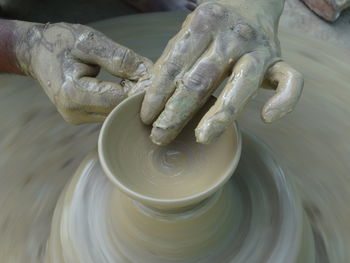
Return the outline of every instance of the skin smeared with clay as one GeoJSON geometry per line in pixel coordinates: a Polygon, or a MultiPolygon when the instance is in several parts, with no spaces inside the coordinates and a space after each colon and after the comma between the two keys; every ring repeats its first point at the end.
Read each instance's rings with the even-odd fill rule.
{"type": "MultiPolygon", "coordinates": [[[[140,115],[144,123],[153,125],[151,136],[153,142],[160,145],[169,143],[177,136],[186,124],[198,110],[204,104],[215,89],[229,76],[228,82],[216,103],[203,118],[196,129],[196,138],[199,143],[209,143],[222,134],[230,123],[235,120],[246,104],[258,90],[264,79],[271,82],[277,93],[267,102],[261,113],[262,119],[266,122],[272,122],[282,117],[293,109],[300,96],[303,85],[303,79],[302,75],[286,63],[282,62],[279,42],[277,36],[278,23],[284,4],[284,0],[269,0],[261,1],[245,0],[220,0],[201,4],[194,12],[187,17],[180,31],[168,44],[162,55],[152,69],[148,78],[147,90],[140,115]]],[[[144,88],[145,80],[138,85],[144,88]]]]}
{"type": "Polygon", "coordinates": [[[114,107],[127,97],[129,92],[133,94],[132,85],[123,86],[117,83],[100,81],[96,77],[102,67],[113,75],[131,81],[136,81],[141,77],[147,74],[152,62],[127,48],[114,42],[101,33],[83,25],[62,23],[46,25],[14,21],[16,43],[15,50],[18,66],[22,73],[32,77],[38,81],[65,120],[74,124],[102,121],[114,107]]]}
{"type": "Polygon", "coordinates": [[[333,22],[338,19],[342,11],[349,7],[350,7],[350,0],[302,0],[306,5],[318,15],[324,19],[328,21],[333,22]]]}

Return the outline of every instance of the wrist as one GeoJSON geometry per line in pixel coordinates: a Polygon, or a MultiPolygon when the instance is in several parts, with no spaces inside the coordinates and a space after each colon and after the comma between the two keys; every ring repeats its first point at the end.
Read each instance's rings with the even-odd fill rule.
{"type": "Polygon", "coordinates": [[[4,72],[25,75],[32,75],[31,62],[32,47],[41,39],[42,31],[44,26],[40,24],[33,23],[20,21],[0,19],[0,72],[4,72]]]}
{"type": "Polygon", "coordinates": [[[16,25],[15,21],[10,20],[0,19],[0,72],[12,73],[19,74],[23,74],[23,73],[18,65],[16,55],[16,47],[17,41],[15,31],[16,25]]]}
{"type": "Polygon", "coordinates": [[[35,55],[33,51],[34,47],[40,43],[42,39],[42,35],[45,25],[37,23],[26,22],[20,21],[14,21],[15,23],[14,37],[16,41],[14,47],[14,52],[18,69],[25,75],[32,76],[32,78],[34,74],[31,61],[33,55],[35,55]]]}

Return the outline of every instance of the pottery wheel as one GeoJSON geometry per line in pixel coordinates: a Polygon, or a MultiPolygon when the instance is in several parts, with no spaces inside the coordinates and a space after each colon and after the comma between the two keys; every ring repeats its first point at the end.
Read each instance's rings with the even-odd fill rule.
{"type": "Polygon", "coordinates": [[[142,206],[129,198],[111,183],[104,174],[98,160],[97,154],[90,154],[82,163],[60,198],[54,214],[45,263],[50,263],[139,262],[149,263],[202,262],[243,262],[299,262],[310,263],[315,262],[314,240],[308,223],[304,219],[300,202],[281,169],[267,147],[256,138],[245,134],[242,156],[238,167],[230,181],[217,193],[195,211],[172,214],[150,214],[142,206]],[[203,249],[202,253],[196,252],[197,242],[201,248],[211,243],[217,244],[211,249],[203,249]],[[181,237],[183,231],[186,238],[181,237]],[[193,252],[193,257],[187,258],[193,252]]]}
{"type": "MultiPolygon", "coordinates": [[[[280,37],[284,59],[305,74],[305,86],[304,93],[296,110],[284,119],[272,125],[264,125],[259,118],[259,112],[263,104],[271,94],[271,91],[261,91],[253,102],[249,104],[239,120],[240,127],[262,138],[273,151],[289,179],[295,183],[314,234],[316,247],[321,251],[326,251],[321,257],[323,262],[347,262],[350,257],[350,208],[348,204],[350,199],[350,164],[349,160],[350,152],[350,124],[349,120],[350,112],[350,56],[346,51],[307,37],[302,34],[281,29],[280,37]]],[[[40,87],[30,79],[16,76],[1,75],[0,104],[1,135],[0,184],[1,216],[0,257],[3,262],[41,262],[45,253],[53,212],[61,191],[82,160],[96,145],[99,125],[88,125],[73,127],[63,122],[40,87]]],[[[134,49],[138,52],[153,59],[159,56],[167,41],[178,29],[185,16],[178,13],[163,13],[111,19],[93,25],[96,29],[100,30],[118,42],[134,49]]]]}

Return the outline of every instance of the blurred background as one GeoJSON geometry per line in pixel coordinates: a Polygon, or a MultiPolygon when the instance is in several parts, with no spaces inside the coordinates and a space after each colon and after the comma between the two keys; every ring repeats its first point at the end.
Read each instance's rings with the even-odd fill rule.
{"type": "MultiPolygon", "coordinates": [[[[138,13],[138,10],[127,4],[125,0],[63,0],[59,1],[55,0],[0,0],[0,6],[2,10],[2,15],[6,17],[29,21],[42,22],[42,23],[51,22],[59,22],[63,21],[73,23],[80,23],[84,24],[100,20],[118,16],[138,13]]],[[[304,0],[305,4],[302,0],[286,0],[285,8],[280,25],[302,31],[321,40],[350,49],[350,9],[344,10],[338,18],[332,18],[333,21],[326,21],[328,10],[324,7],[325,3],[344,4],[347,0],[304,0]],[[312,11],[305,5],[314,6],[312,11]],[[320,16],[315,15],[316,11],[320,16]]],[[[339,13],[335,9],[332,14],[339,13]]]]}

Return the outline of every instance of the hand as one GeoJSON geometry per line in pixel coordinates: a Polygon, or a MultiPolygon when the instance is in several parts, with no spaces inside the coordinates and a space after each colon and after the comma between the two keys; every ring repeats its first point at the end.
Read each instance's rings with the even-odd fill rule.
{"type": "Polygon", "coordinates": [[[33,24],[21,35],[19,43],[16,48],[17,59],[21,69],[39,82],[64,119],[69,123],[77,124],[102,121],[115,106],[128,96],[130,90],[117,83],[99,81],[96,77],[101,67],[117,77],[134,81],[147,74],[152,63],[147,59],[137,54],[129,49],[114,42],[101,33],[83,25],[62,23],[49,25],[33,24]]]}
{"type": "Polygon", "coordinates": [[[195,130],[197,141],[201,143],[208,143],[221,135],[225,130],[237,117],[251,97],[256,93],[264,78],[271,82],[277,93],[267,102],[262,110],[262,119],[266,122],[271,122],[280,118],[292,110],[297,102],[302,90],[303,82],[302,75],[286,63],[281,61],[279,42],[277,38],[277,30],[279,18],[283,8],[283,0],[267,0],[263,1],[249,0],[222,0],[214,3],[204,3],[188,16],[180,31],[168,44],[162,55],[151,70],[149,80],[149,85],[142,105],[141,116],[144,123],[150,124],[154,121],[151,135],[152,141],[159,145],[166,144],[172,141],[225,78],[229,76],[228,83],[214,105],[203,118],[195,130]]]}

